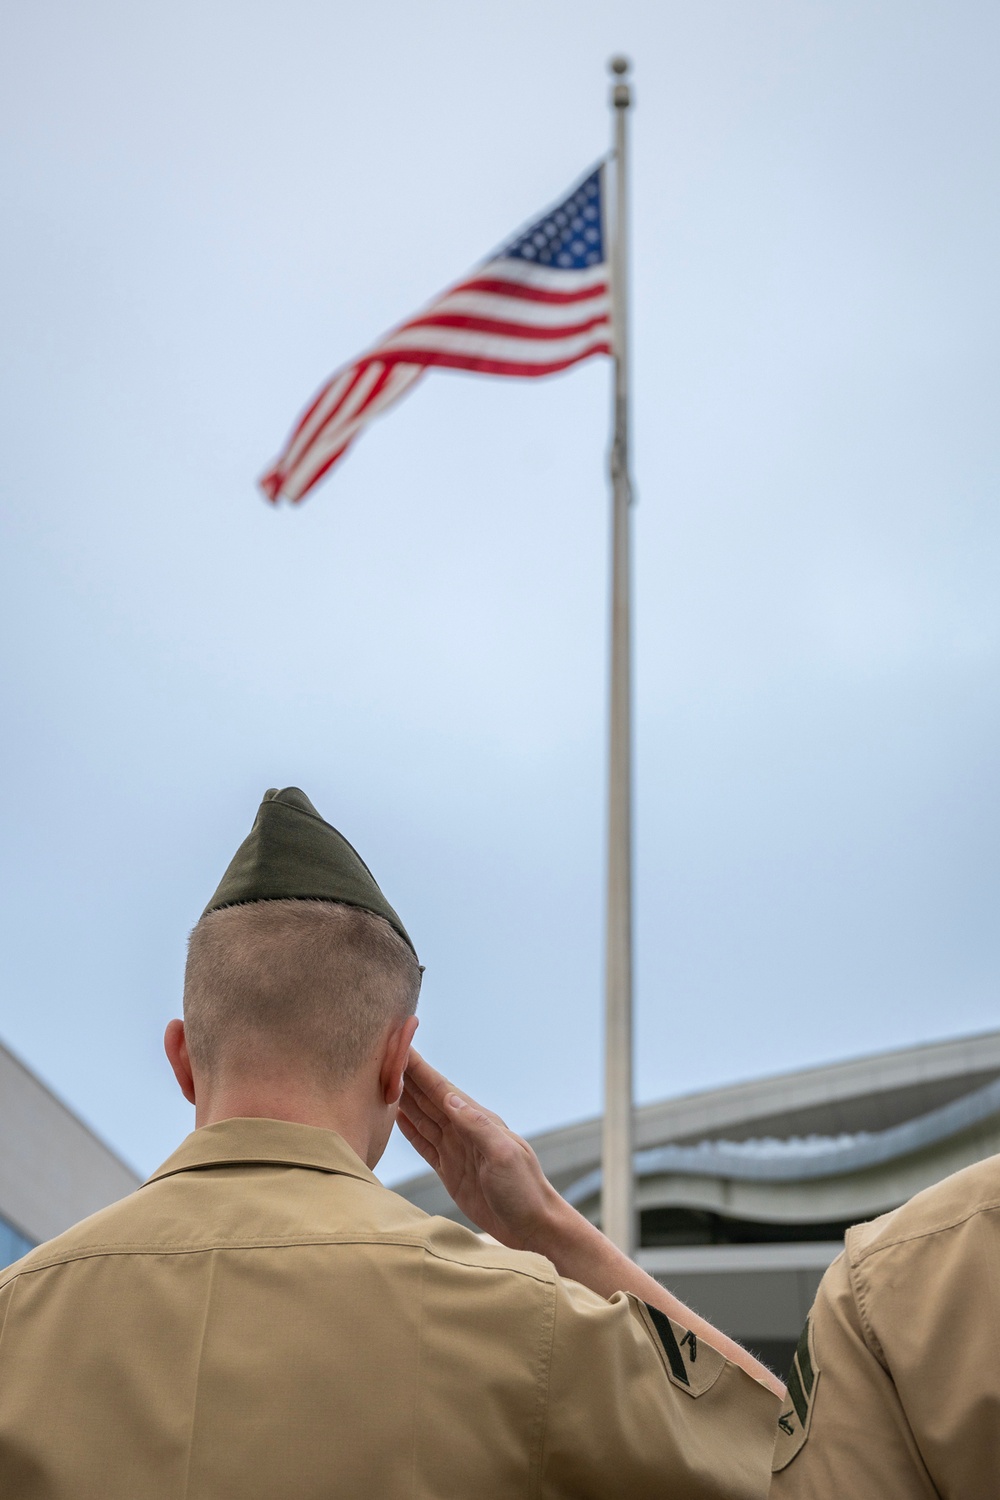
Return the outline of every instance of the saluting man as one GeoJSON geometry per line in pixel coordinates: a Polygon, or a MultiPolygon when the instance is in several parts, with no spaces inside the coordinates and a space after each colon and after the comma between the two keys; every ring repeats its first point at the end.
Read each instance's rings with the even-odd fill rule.
{"type": "Polygon", "coordinates": [[[557,1196],[528,1145],[411,1052],[421,971],[409,936],[360,857],[297,788],[270,792],[190,939],[182,1021],[167,1026],[165,1048],[181,1089],[196,1108],[196,1129],[137,1193],[84,1221],[0,1274],[0,1494],[7,1500],[419,1500],[598,1497],[752,1500],[766,1496],[781,1384],[747,1353],[687,1310],[557,1196]],[[501,1244],[424,1213],[381,1186],[373,1174],[397,1116],[405,1134],[437,1170],[461,1209],[501,1244]]]}

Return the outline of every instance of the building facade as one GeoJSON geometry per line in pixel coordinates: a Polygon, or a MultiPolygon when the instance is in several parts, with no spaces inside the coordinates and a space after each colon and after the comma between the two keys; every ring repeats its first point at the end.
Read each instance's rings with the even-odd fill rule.
{"type": "Polygon", "coordinates": [[[30,1070],[6,1049],[0,1045],[0,1267],[12,1263],[34,1245],[55,1236],[80,1219],[135,1190],[141,1179],[83,1124],[30,1070]]]}
{"type": "MultiPolygon", "coordinates": [[[[785,1370],[823,1272],[841,1249],[846,1228],[898,1206],[917,1192],[973,1162],[1000,1151],[1000,1035],[999,1031],[885,1053],[648,1104],[637,1110],[635,1168],[642,1265],[687,1304],[761,1355],[774,1369],[785,1370]]],[[[597,1223],[600,1209],[600,1118],[594,1118],[531,1138],[546,1174],[567,1200],[597,1223]]],[[[424,1173],[394,1187],[396,1191],[427,1211],[465,1222],[433,1173],[424,1173]]]]}

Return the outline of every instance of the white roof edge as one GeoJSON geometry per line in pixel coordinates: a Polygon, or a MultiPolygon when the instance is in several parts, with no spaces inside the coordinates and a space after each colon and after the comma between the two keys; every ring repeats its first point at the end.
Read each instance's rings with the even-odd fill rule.
{"type": "Polygon", "coordinates": [[[0,1216],[35,1244],[53,1237],[73,1223],[137,1189],[139,1176],[91,1132],[88,1127],[4,1049],[0,1053],[0,1216]]]}
{"type": "Polygon", "coordinates": [[[4,1062],[9,1062],[23,1074],[29,1085],[39,1090],[54,1107],[75,1127],[87,1134],[94,1146],[98,1146],[122,1170],[135,1178],[136,1188],[146,1177],[119,1153],[86,1121],[47,1083],[6,1043],[0,1042],[0,1051],[4,1062]]]}
{"type": "MultiPolygon", "coordinates": [[[[883,1091],[1000,1069],[1000,1029],[881,1051],[649,1102],[636,1108],[635,1141],[637,1150],[701,1132],[711,1132],[792,1110],[822,1106],[883,1091]]],[[[550,1175],[582,1170],[599,1156],[600,1115],[530,1135],[529,1140],[550,1175]]],[[[422,1203],[427,1194],[438,1212],[435,1173],[426,1171],[392,1184],[393,1190],[422,1203]]]]}
{"type": "MultiPolygon", "coordinates": [[[[635,1126],[637,1148],[660,1143],[665,1131],[676,1138],[701,1130],[713,1130],[798,1108],[821,1106],[873,1092],[1000,1068],[1000,1029],[874,1053],[675,1096],[637,1106],[635,1126]]],[[[532,1146],[540,1154],[560,1154],[559,1148],[576,1144],[600,1131],[600,1115],[530,1136],[532,1146]]]]}

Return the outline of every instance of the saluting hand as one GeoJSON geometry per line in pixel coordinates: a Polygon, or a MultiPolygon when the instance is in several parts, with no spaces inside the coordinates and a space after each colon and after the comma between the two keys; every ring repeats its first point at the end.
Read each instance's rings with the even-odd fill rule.
{"type": "Polygon", "coordinates": [[[563,1200],[546,1179],[534,1150],[496,1115],[478,1105],[411,1049],[396,1121],[404,1135],[439,1176],[456,1204],[473,1223],[510,1248],[537,1251],[551,1260],[559,1272],[608,1299],[618,1291],[631,1292],[707,1342],[783,1400],[785,1388],[753,1355],[694,1313],[606,1239],[600,1231],[563,1200]]]}
{"type": "Polygon", "coordinates": [[[534,1150],[495,1114],[478,1105],[411,1049],[397,1120],[401,1132],[439,1176],[454,1202],[473,1223],[508,1247],[518,1249],[541,1248],[552,1222],[566,1206],[545,1177],[534,1150]]]}

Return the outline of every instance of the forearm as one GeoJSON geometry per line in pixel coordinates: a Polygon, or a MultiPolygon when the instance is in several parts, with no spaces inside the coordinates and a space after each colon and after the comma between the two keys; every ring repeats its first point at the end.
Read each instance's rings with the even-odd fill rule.
{"type": "Polygon", "coordinates": [[[512,1248],[534,1251],[547,1257],[560,1273],[608,1299],[619,1291],[631,1293],[677,1321],[776,1394],[783,1397],[783,1385],[747,1351],[697,1316],[629,1259],[563,1199],[545,1177],[533,1148],[497,1118],[455,1089],[415,1051],[411,1051],[398,1122],[404,1134],[441,1178],[442,1182],[471,1221],[512,1248]]]}
{"type": "Polygon", "coordinates": [[[592,1224],[562,1199],[553,1204],[544,1228],[532,1238],[529,1248],[546,1256],[561,1275],[580,1283],[607,1299],[618,1291],[633,1293],[691,1331],[780,1397],[784,1395],[784,1385],[745,1349],[695,1313],[618,1249],[592,1224]]]}

